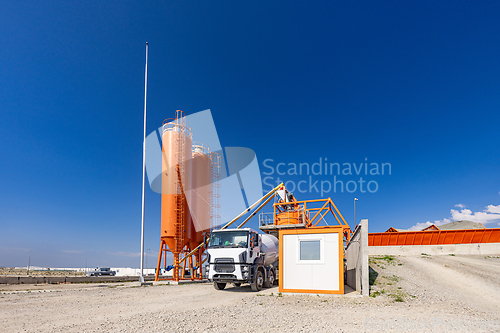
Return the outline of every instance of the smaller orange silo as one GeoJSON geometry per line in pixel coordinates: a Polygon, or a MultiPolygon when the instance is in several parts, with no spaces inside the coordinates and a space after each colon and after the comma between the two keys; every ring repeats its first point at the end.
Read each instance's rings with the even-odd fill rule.
{"type": "Polygon", "coordinates": [[[211,212],[211,202],[212,198],[211,181],[212,168],[209,148],[200,143],[194,143],[192,150],[192,159],[191,202],[190,210],[192,219],[191,230],[191,239],[190,246],[192,249],[199,245],[203,240],[203,233],[210,230],[211,212]]]}

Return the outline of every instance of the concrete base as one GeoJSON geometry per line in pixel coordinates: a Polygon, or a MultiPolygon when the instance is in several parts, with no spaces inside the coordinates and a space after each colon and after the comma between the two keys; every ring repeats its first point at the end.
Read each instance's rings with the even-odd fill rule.
{"type": "MultiPolygon", "coordinates": [[[[305,295],[311,296],[332,297],[362,297],[362,295],[357,291],[346,284],[344,286],[344,294],[334,294],[314,293],[305,293],[287,292],[283,292],[282,294],[283,296],[288,295],[292,295],[307,296],[305,295]]],[[[261,293],[266,291],[264,288],[261,292],[261,293]]]]}
{"type": "Polygon", "coordinates": [[[179,281],[169,281],[169,284],[174,285],[190,284],[201,283],[210,282],[207,280],[193,280],[195,281],[189,280],[181,280],[179,281]]]}
{"type": "Polygon", "coordinates": [[[450,254],[471,255],[500,255],[500,243],[474,243],[472,244],[458,244],[436,245],[416,245],[394,246],[369,246],[368,249],[369,255],[420,255],[423,253],[431,255],[446,255],[450,254]]]}

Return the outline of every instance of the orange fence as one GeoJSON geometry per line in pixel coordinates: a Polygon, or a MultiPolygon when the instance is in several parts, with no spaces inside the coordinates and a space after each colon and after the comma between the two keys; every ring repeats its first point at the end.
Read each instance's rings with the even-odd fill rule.
{"type": "Polygon", "coordinates": [[[490,229],[478,229],[456,230],[422,231],[400,232],[369,233],[368,238],[369,246],[390,246],[413,245],[429,245],[452,244],[486,243],[495,243],[500,242],[500,228],[494,228],[490,229]]]}

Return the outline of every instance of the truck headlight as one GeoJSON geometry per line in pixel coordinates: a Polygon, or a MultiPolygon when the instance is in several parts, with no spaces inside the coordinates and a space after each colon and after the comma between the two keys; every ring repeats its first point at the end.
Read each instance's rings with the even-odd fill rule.
{"type": "Polygon", "coordinates": [[[248,270],[248,266],[242,266],[242,268],[241,268],[243,272],[247,272],[248,270]]]}

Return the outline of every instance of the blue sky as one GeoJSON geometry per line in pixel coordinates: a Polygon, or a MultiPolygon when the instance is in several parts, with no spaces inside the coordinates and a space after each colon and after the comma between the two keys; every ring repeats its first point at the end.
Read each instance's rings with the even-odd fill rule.
{"type": "MultiPolygon", "coordinates": [[[[392,226],[408,228],[417,224],[471,216],[497,228],[500,199],[499,152],[500,94],[500,4],[492,1],[345,2],[202,2],[166,1],[144,4],[140,2],[103,2],[0,1],[0,157],[0,266],[26,265],[31,250],[32,264],[46,267],[87,265],[138,266],[140,241],[144,43],[149,41],[148,133],[156,129],[179,108],[190,114],[210,108],[222,147],[247,147],[256,152],[262,172],[270,171],[261,164],[268,158],[276,163],[314,163],[324,157],[333,163],[391,163],[391,174],[367,177],[379,184],[376,193],[328,193],[352,226],[354,197],[358,198],[356,219],[369,218],[370,232],[383,231],[392,226]]],[[[153,266],[159,244],[160,196],[148,188],[146,243],[149,267],[153,266]]],[[[318,198],[318,192],[295,193],[300,200],[318,198]]],[[[308,178],[300,174],[286,179],[297,183],[308,178]]],[[[359,180],[359,176],[339,176],[343,182],[359,180]]],[[[319,175],[315,180],[332,181],[331,175],[319,175]]]]}

